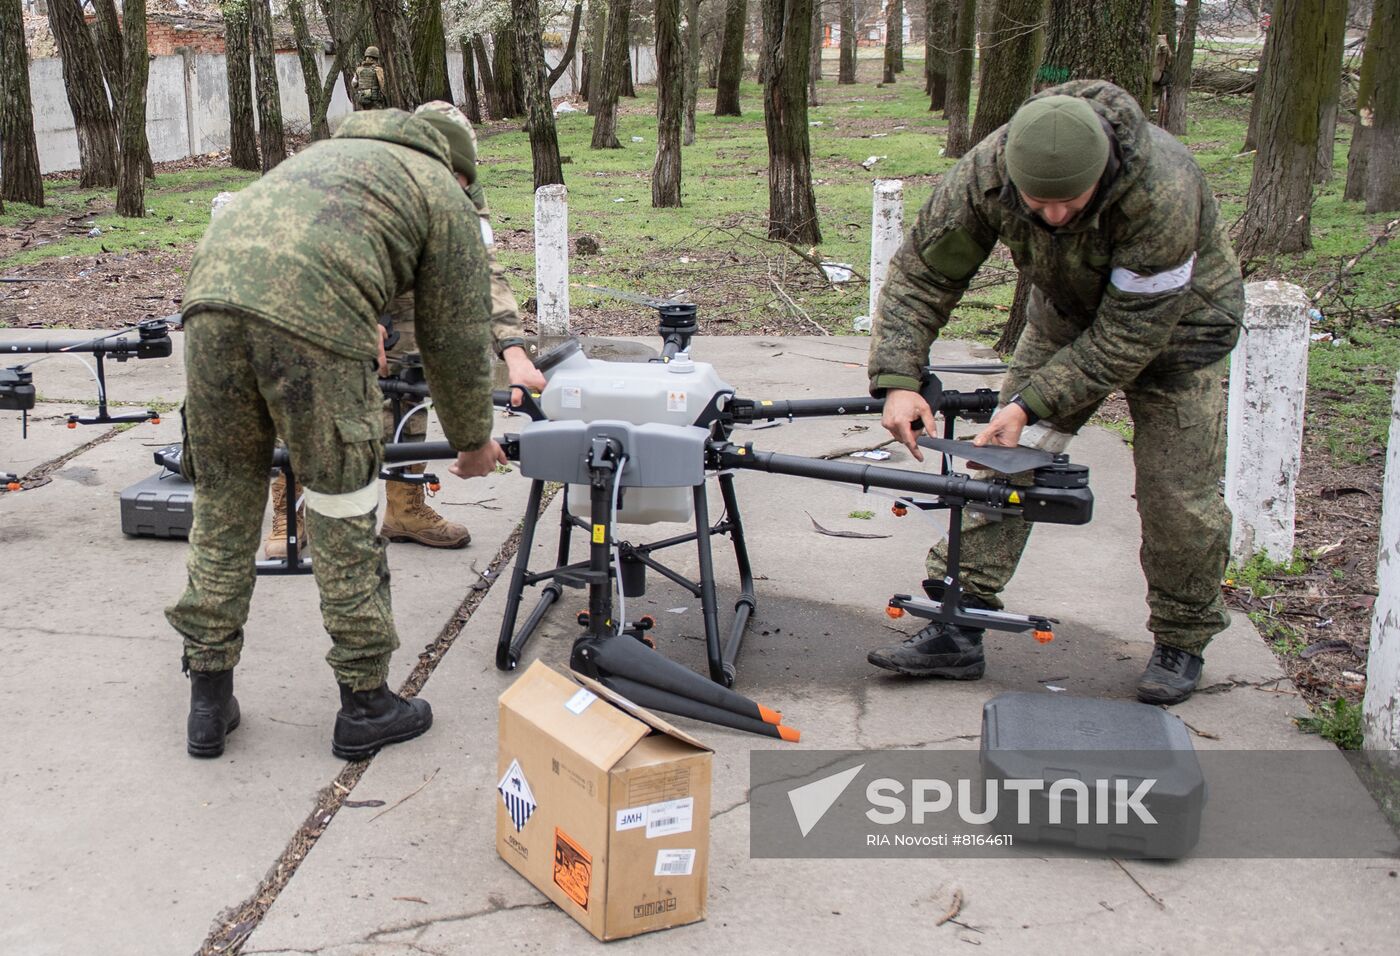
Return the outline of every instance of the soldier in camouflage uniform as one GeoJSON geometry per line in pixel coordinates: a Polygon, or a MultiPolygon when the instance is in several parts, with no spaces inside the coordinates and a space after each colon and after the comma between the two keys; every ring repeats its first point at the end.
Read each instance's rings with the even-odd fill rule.
{"type": "MultiPolygon", "coordinates": [[[[1217,205],[1202,172],[1181,143],[1148,122],[1132,96],[1106,81],[1076,81],[1046,90],[1024,103],[1010,123],[977,145],[946,175],[893,260],[875,317],[869,364],[872,394],[886,396],[883,424],[920,459],[915,430],[934,434],[934,414],[915,390],[931,344],[998,239],[1008,247],[1022,278],[1032,283],[1027,322],[1002,386],[1002,405],[976,443],[1015,446],[1021,441],[1058,453],[1114,390],[1125,391],[1135,427],[1136,500],[1142,524],[1141,562],[1149,585],[1149,627],[1157,642],[1137,693],[1146,702],[1175,703],[1188,697],[1199,681],[1204,646],[1229,622],[1218,587],[1226,562],[1230,517],[1218,491],[1224,455],[1224,400],[1220,386],[1243,312],[1243,283],[1217,205]]],[[[967,516],[962,541],[967,605],[995,609],[1026,544],[1030,528],[1022,519],[967,516]]],[[[981,630],[933,624],[899,646],[873,651],[868,658],[875,665],[913,675],[975,680],[985,672],[981,630]]],[[[929,556],[928,574],[937,581],[946,573],[945,551],[936,546],[929,556]]]]}
{"type": "MultiPolygon", "coordinates": [[[[491,273],[491,331],[494,350],[506,367],[509,382],[538,391],[543,389],[546,381],[525,352],[525,335],[513,293],[495,256],[489,209],[476,169],[477,146],[473,128],[466,116],[448,102],[434,101],[422,105],[414,112],[450,139],[456,177],[470,199],[478,219],[491,273]]],[[[386,507],[381,534],[392,542],[411,542],[433,547],[451,549],[465,547],[471,540],[468,527],[445,519],[428,504],[422,484],[392,481],[386,484],[386,507]]],[[[407,356],[417,351],[412,291],[398,296],[387,311],[401,337],[387,353],[387,373],[399,373],[407,356]]],[[[285,480],[279,475],[272,484],[273,523],[264,547],[267,558],[285,558],[287,554],[285,494],[285,480]]],[[[385,401],[385,441],[426,441],[427,425],[426,413],[419,411],[400,422],[394,415],[392,402],[385,401]]],[[[427,466],[419,463],[404,470],[421,475],[427,466]]],[[[299,539],[307,540],[299,516],[297,532],[299,539]]],[[[517,391],[515,404],[521,403],[517,391]]]]}
{"type": "Polygon", "coordinates": [[[360,109],[381,109],[387,107],[387,100],[384,93],[386,82],[383,68],[379,65],[380,56],[378,48],[374,46],[367,46],[363,57],[352,78],[351,83],[356,102],[360,109]]]}
{"type": "Polygon", "coordinates": [[[186,449],[196,491],[186,590],[166,616],[184,639],[184,662],[192,680],[187,750],[195,756],[217,756],[240,716],[232,685],[255,579],[254,560],[267,493],[267,470],[276,434],[285,438],[294,470],[306,487],[309,528],[316,541],[315,575],[341,701],[331,748],[344,759],[366,758],[381,746],[415,737],[432,724],[426,701],[402,699],[385,686],[390,655],[397,646],[383,540],[375,534],[382,447],[381,397],[377,384],[379,316],[397,295],[412,286],[419,306],[418,342],[446,437],[460,453],[449,469],[461,478],[486,475],[506,459],[491,435],[488,268],[475,212],[454,176],[449,142],[430,124],[395,109],[349,116],[333,138],[314,144],[250,186],[209,228],[196,253],[185,293],[186,449]]]}

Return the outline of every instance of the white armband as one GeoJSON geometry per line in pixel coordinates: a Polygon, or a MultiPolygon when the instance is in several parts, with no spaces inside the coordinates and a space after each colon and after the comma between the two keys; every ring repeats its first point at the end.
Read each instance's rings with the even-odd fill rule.
{"type": "Polygon", "coordinates": [[[358,490],[340,494],[327,494],[314,491],[309,488],[304,489],[305,504],[308,508],[329,518],[351,518],[369,514],[377,507],[379,499],[379,481],[378,479],[358,490]]]}
{"type": "Polygon", "coordinates": [[[1147,295],[1171,292],[1186,288],[1191,283],[1197,254],[1193,253],[1184,263],[1172,269],[1149,275],[1141,275],[1125,268],[1116,267],[1111,271],[1110,280],[1111,284],[1122,292],[1132,294],[1147,295]]]}

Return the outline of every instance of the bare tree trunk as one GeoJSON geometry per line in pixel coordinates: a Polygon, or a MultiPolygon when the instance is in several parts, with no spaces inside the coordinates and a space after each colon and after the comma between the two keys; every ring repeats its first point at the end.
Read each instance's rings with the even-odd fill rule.
{"type": "Polygon", "coordinates": [[[318,140],[330,137],[325,107],[321,100],[322,82],[315,52],[316,44],[311,37],[302,0],[286,0],[287,13],[292,23],[308,106],[312,140],[318,140]]]}
{"type": "Polygon", "coordinates": [[[891,6],[895,8],[894,21],[895,26],[892,34],[893,56],[893,69],[896,74],[904,72],[903,43],[903,30],[905,9],[904,0],[891,0],[891,6]]]}
{"type": "Polygon", "coordinates": [[[225,28],[226,55],[225,60],[230,116],[230,160],[235,167],[250,170],[260,170],[253,110],[249,15],[246,0],[226,0],[222,5],[225,28]]]}
{"type": "Polygon", "coordinates": [[[631,26],[631,2],[628,0],[628,16],[625,25],[624,40],[621,50],[622,61],[621,63],[619,96],[631,98],[637,98],[630,40],[631,26]]]}
{"type": "Polygon", "coordinates": [[[902,8],[896,0],[888,0],[885,9],[885,41],[883,49],[882,70],[882,84],[891,84],[896,82],[895,55],[895,37],[897,33],[895,18],[902,8]]]}
{"type": "Polygon", "coordinates": [[[459,40],[463,69],[464,102],[468,119],[474,124],[481,124],[483,120],[480,99],[478,92],[474,51],[470,39],[463,35],[459,40]]]}
{"type": "Polygon", "coordinates": [[[744,64],[743,42],[746,23],[746,0],[727,0],[714,116],[741,116],[739,90],[744,64]]]}
{"type": "Polygon", "coordinates": [[[979,142],[1009,120],[1016,109],[1031,92],[1034,76],[1041,60],[1044,43],[1043,23],[1047,8],[1047,0],[996,0],[992,18],[991,41],[988,45],[987,55],[980,66],[979,93],[976,115],[971,134],[971,143],[979,142]]]}
{"type": "Polygon", "coordinates": [[[512,22],[516,38],[520,72],[524,80],[526,104],[527,130],[530,139],[534,176],[534,188],[539,189],[543,185],[564,183],[551,100],[547,84],[547,72],[544,58],[537,0],[511,0],[512,22]]]}
{"type": "Polygon", "coordinates": [[[20,0],[0,0],[0,156],[4,157],[0,169],[0,200],[8,200],[43,207],[44,193],[33,120],[33,113],[28,71],[28,59],[20,0]]]}
{"type": "Polygon", "coordinates": [[[255,83],[259,126],[258,130],[262,171],[266,173],[286,158],[286,152],[280,102],[280,94],[275,65],[275,40],[272,28],[269,0],[251,0],[249,11],[254,61],[255,83]]]}
{"type": "MultiPolygon", "coordinates": [[[[369,6],[361,0],[316,0],[335,48],[337,61],[342,65],[330,71],[342,74],[345,92],[350,93],[353,74],[353,66],[362,56],[362,47],[358,42],[358,35],[363,26],[368,23],[369,6]],[[352,23],[358,19],[361,29],[355,29],[352,23]]],[[[334,82],[328,88],[334,93],[334,82]]]]}
{"type": "Polygon", "coordinates": [[[374,31],[377,36],[385,78],[385,96],[389,107],[411,110],[423,102],[412,60],[412,48],[404,10],[400,0],[367,0],[372,4],[374,31]]]}
{"type": "Polygon", "coordinates": [[[700,0],[686,0],[686,14],[687,26],[684,39],[686,49],[683,145],[693,145],[696,138],[696,115],[701,47],[700,39],[701,27],[699,12],[700,0]]]}
{"type": "Polygon", "coordinates": [[[622,148],[616,136],[616,119],[617,101],[621,83],[621,74],[626,53],[626,33],[625,22],[629,5],[628,0],[609,0],[606,39],[599,84],[595,95],[589,102],[595,118],[590,147],[594,149],[615,149],[622,148]]]}
{"type": "Polygon", "coordinates": [[[411,52],[415,77],[422,101],[439,100],[449,102],[453,100],[448,72],[441,0],[410,0],[411,24],[411,52]]]}
{"type": "Polygon", "coordinates": [[[959,158],[971,148],[969,112],[974,53],[977,0],[957,0],[958,14],[944,114],[948,121],[948,130],[944,154],[951,158],[959,158]]]}
{"type": "Polygon", "coordinates": [[[658,68],[657,85],[657,150],[652,173],[652,208],[681,207],[682,154],[681,145],[685,88],[685,57],[680,35],[680,0],[657,0],[655,8],[655,31],[658,68]]]}
{"type": "Polygon", "coordinates": [[[808,101],[809,107],[819,105],[817,84],[822,78],[822,27],[821,0],[812,0],[812,21],[809,38],[808,101]]]}
{"type": "Polygon", "coordinates": [[[514,32],[510,27],[496,31],[493,35],[493,71],[497,86],[502,117],[519,117],[525,112],[525,99],[521,73],[518,60],[519,53],[514,32]]]}
{"type": "Polygon", "coordinates": [[[1382,40],[1380,32],[1385,26],[1385,18],[1377,17],[1374,10],[1367,33],[1361,65],[1356,104],[1356,116],[1348,158],[1347,178],[1344,191],[1344,200],[1364,201],[1368,176],[1369,142],[1374,123],[1374,93],[1377,75],[1382,69],[1377,51],[1381,48],[1382,40]]]}
{"type": "Polygon", "coordinates": [[[1316,161],[1319,108],[1325,92],[1326,14],[1319,0],[1276,0],[1270,30],[1276,54],[1261,78],[1262,87],[1255,94],[1260,100],[1258,144],[1238,245],[1241,259],[1309,249],[1313,167],[1316,161]]]}
{"type": "Polygon", "coordinates": [[[1026,324],[1028,303],[1032,283],[1023,275],[1018,273],[1009,317],[994,348],[1000,355],[1006,356],[1013,353],[1026,324]]]}
{"type": "Polygon", "coordinates": [[[851,85],[856,83],[857,51],[856,21],[854,0],[840,0],[840,55],[838,73],[838,85],[851,85]]]}
{"type": "Polygon", "coordinates": [[[1156,38],[1153,34],[1152,0],[1108,0],[1087,4],[1080,0],[1050,0],[1045,56],[1036,81],[1045,86],[1083,78],[1107,79],[1135,96],[1145,113],[1151,109],[1151,71],[1156,38]]]}
{"type": "Polygon", "coordinates": [[[144,188],[145,184],[144,158],[146,105],[149,65],[147,49],[146,10],[145,0],[124,0],[122,29],[124,70],[123,113],[120,129],[120,159],[115,210],[120,216],[138,218],[145,216],[144,188]]]}
{"type": "Polygon", "coordinates": [[[494,76],[491,59],[482,36],[478,33],[472,35],[471,44],[474,52],[478,71],[481,77],[482,88],[486,101],[486,107],[491,119],[503,119],[502,107],[500,101],[500,88],[494,76]]]}
{"type": "Polygon", "coordinates": [[[764,118],[769,148],[769,239],[814,246],[822,240],[811,179],[809,130],[806,97],[807,78],[808,34],[811,28],[811,0],[763,0],[764,44],[768,52],[768,72],[766,77],[764,118]]]}
{"type": "Polygon", "coordinates": [[[1324,57],[1325,67],[1323,97],[1319,110],[1319,130],[1313,182],[1322,185],[1331,179],[1333,166],[1344,53],[1344,47],[1348,0],[1324,0],[1327,36],[1324,57]]]}
{"type": "Polygon", "coordinates": [[[118,154],[115,123],[103,84],[101,66],[92,36],[88,33],[78,0],[48,0],[49,21],[60,51],[66,93],[75,124],[81,164],[80,185],[84,187],[110,187],[116,184],[118,154]]]}
{"type": "Polygon", "coordinates": [[[1380,25],[1367,34],[1376,38],[1378,58],[1373,90],[1374,120],[1369,133],[1368,174],[1366,192],[1366,213],[1388,212],[1400,209],[1400,66],[1400,0],[1376,0],[1372,16],[1380,25]]]}
{"type": "Polygon", "coordinates": [[[583,9],[582,2],[577,2],[573,11],[569,36],[558,63],[552,70],[547,70],[547,74],[545,91],[547,96],[551,96],[553,86],[567,70],[575,57],[583,9]]]}
{"type": "Polygon", "coordinates": [[[1201,0],[1187,0],[1177,38],[1171,70],[1171,79],[1165,92],[1166,106],[1163,127],[1167,132],[1180,136],[1186,134],[1188,97],[1190,91],[1197,29],[1201,0]]]}
{"type": "MultiPolygon", "coordinates": [[[[90,0],[96,13],[95,32],[104,78],[113,103],[114,117],[119,127],[124,113],[123,91],[126,75],[123,46],[123,38],[114,0],[90,0]]],[[[154,172],[147,135],[143,126],[141,146],[143,171],[146,178],[153,178],[154,172]]],[[[120,151],[120,129],[118,128],[118,139],[120,151]]]]}
{"type": "Polygon", "coordinates": [[[605,48],[608,5],[604,0],[589,0],[588,35],[588,46],[585,58],[583,93],[589,104],[588,113],[594,115],[594,104],[604,71],[603,62],[605,48]]]}
{"type": "Polygon", "coordinates": [[[1242,153],[1256,150],[1262,98],[1261,93],[1268,78],[1272,62],[1279,50],[1275,41],[1279,31],[1271,27],[1266,33],[1256,76],[1256,81],[1251,101],[1251,110],[1244,142],[1241,147],[1242,153]]]}
{"type": "Polygon", "coordinates": [[[929,111],[941,110],[945,108],[948,78],[950,70],[950,50],[952,46],[956,24],[955,6],[953,0],[926,0],[925,13],[925,91],[930,97],[929,111]]]}

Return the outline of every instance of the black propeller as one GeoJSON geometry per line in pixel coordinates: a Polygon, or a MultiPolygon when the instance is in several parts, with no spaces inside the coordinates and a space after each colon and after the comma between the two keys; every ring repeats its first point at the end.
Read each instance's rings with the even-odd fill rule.
{"type": "Polygon", "coordinates": [[[920,436],[917,440],[920,446],[972,462],[1007,475],[1029,471],[1052,464],[1055,458],[1051,453],[1036,449],[1022,447],[976,446],[969,442],[920,436]]]}

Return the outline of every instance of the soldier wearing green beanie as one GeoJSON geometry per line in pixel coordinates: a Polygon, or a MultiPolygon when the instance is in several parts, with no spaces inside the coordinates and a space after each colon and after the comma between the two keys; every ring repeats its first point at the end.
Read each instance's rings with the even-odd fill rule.
{"type": "MultiPolygon", "coordinates": [[[[1189,698],[1201,676],[1204,648],[1229,622],[1219,589],[1227,558],[1230,517],[1217,490],[1224,463],[1225,406],[1221,383],[1243,314],[1243,281],[1212,191],[1189,152],[1170,135],[1150,124],[1131,95],[1106,81],[1074,81],[1041,92],[1023,104],[1009,123],[975,146],[942,180],[893,261],[876,310],[869,361],[871,393],[885,398],[883,425],[921,461],[917,433],[936,435],[933,413],[916,389],[931,346],[982,263],[1000,241],[1030,289],[1026,323],[1003,382],[1000,408],[975,443],[1062,450],[1110,393],[1124,391],[1135,426],[1133,450],[1153,651],[1136,689],[1143,702],[1173,704],[1189,698]]],[[[995,609],[1028,541],[1031,526],[1015,517],[996,522],[973,514],[964,518],[962,545],[965,606],[995,609]]],[[[976,679],[986,672],[982,630],[934,623],[900,644],[870,652],[870,663],[911,676],[976,679]]],[[[946,574],[946,552],[936,544],[926,562],[931,585],[946,574]]]]}

